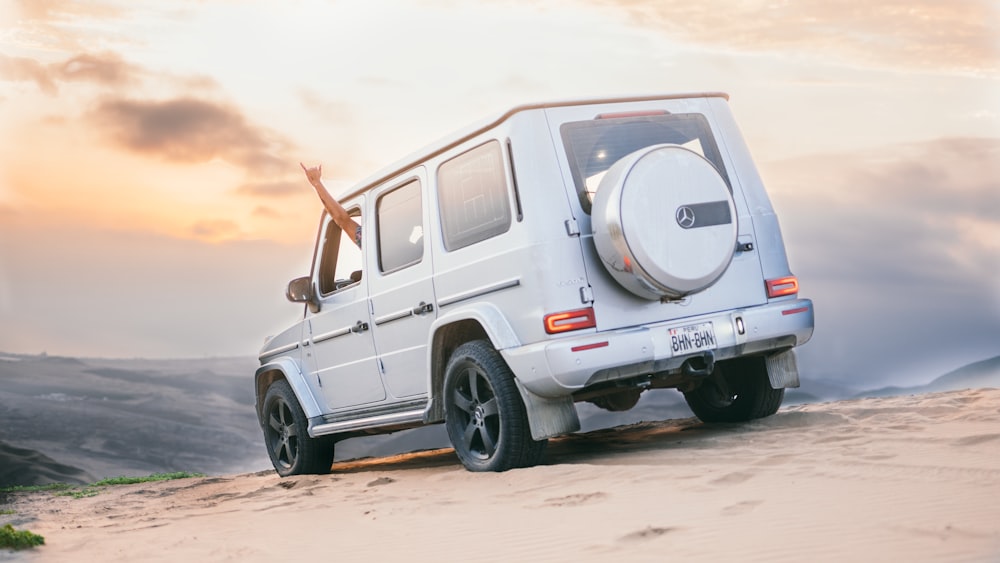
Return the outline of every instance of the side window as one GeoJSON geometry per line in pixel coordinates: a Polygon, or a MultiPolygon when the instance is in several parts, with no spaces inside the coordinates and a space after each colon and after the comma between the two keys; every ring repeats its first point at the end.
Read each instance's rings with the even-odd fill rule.
{"type": "Polygon", "coordinates": [[[414,180],[381,196],[376,203],[379,266],[381,272],[391,272],[421,262],[423,255],[423,238],[421,188],[419,180],[414,180]]]}
{"type": "Polygon", "coordinates": [[[511,211],[504,169],[503,156],[499,142],[491,141],[443,163],[438,170],[438,186],[440,211],[444,243],[447,250],[452,251],[487,239],[507,231],[511,224],[511,211]]]}
{"type": "MultiPolygon", "coordinates": [[[[362,260],[361,249],[353,242],[354,233],[345,233],[330,219],[325,228],[319,274],[319,287],[321,295],[326,295],[359,281],[361,277],[361,266],[362,260]]],[[[360,211],[356,208],[349,211],[354,220],[361,224],[360,211]]]]}

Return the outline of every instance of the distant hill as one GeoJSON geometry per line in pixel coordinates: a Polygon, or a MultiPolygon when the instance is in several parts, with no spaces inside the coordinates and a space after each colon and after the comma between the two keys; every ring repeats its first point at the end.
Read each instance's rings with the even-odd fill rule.
{"type": "Polygon", "coordinates": [[[60,463],[45,454],[29,449],[15,447],[0,441],[0,487],[42,485],[53,483],[85,484],[96,481],[93,476],[78,468],[60,463]]]}
{"type": "MultiPolygon", "coordinates": [[[[4,441],[21,452],[0,459],[3,468],[12,459],[34,461],[21,466],[35,468],[40,480],[56,463],[82,472],[84,479],[178,471],[218,474],[269,468],[269,464],[253,406],[254,394],[251,380],[257,362],[252,358],[205,359],[189,360],[87,359],[0,354],[0,427],[4,441]]],[[[70,469],[59,469],[67,479],[72,480],[70,469]]]]}
{"type": "Polygon", "coordinates": [[[909,387],[890,386],[854,394],[854,398],[894,396],[976,388],[1000,388],[1000,356],[972,363],[949,372],[924,385],[909,387]]]}
{"type": "Polygon", "coordinates": [[[1000,356],[973,363],[952,371],[939,377],[926,386],[930,390],[937,391],[954,390],[967,388],[1000,387],[1000,356]]]}

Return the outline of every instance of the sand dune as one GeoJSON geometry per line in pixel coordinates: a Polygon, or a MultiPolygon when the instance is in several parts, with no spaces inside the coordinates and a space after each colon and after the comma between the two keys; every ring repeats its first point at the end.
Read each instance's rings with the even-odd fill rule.
{"type": "Polygon", "coordinates": [[[45,535],[46,543],[29,560],[170,561],[268,561],[309,558],[349,561],[443,560],[510,561],[531,560],[574,561],[752,560],[765,561],[837,560],[980,561],[1000,558],[1000,389],[983,389],[794,406],[767,419],[739,425],[705,425],[694,419],[671,420],[596,431],[554,440],[542,466],[496,474],[468,474],[449,449],[335,464],[333,475],[280,479],[270,472],[108,488],[95,497],[76,499],[39,493],[13,495],[6,507],[17,513],[0,519],[45,535]]]}

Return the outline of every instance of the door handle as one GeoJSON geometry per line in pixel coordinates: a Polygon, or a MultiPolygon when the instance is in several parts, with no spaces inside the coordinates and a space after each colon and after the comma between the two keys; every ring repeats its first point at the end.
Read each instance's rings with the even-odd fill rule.
{"type": "Polygon", "coordinates": [[[433,304],[431,304],[421,301],[417,306],[412,309],[412,313],[415,315],[420,315],[432,312],[434,308],[433,304]]]}
{"type": "Polygon", "coordinates": [[[354,333],[360,333],[368,330],[370,325],[359,320],[350,330],[354,333]]]}

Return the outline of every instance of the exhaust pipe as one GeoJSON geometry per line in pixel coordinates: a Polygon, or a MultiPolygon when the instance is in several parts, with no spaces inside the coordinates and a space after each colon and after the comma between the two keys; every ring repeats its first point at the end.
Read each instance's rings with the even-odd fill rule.
{"type": "Polygon", "coordinates": [[[682,372],[686,375],[694,377],[708,377],[714,370],[715,356],[713,351],[709,350],[686,360],[682,365],[682,372]]]}

